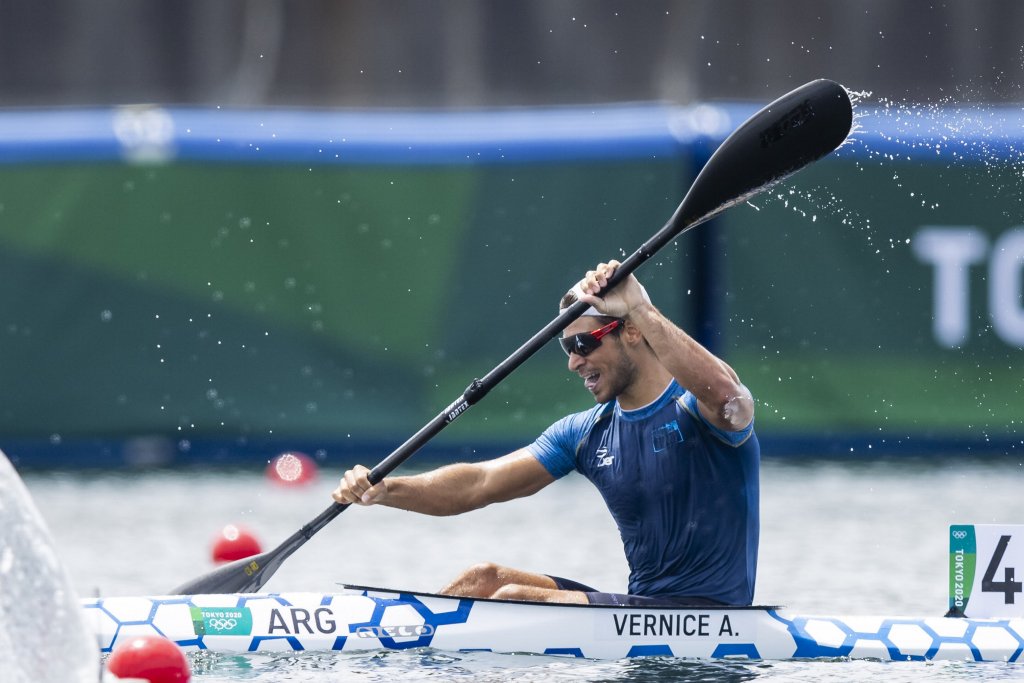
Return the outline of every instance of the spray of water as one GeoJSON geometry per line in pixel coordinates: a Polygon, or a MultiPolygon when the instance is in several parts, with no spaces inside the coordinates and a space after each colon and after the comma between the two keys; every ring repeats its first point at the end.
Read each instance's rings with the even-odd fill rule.
{"type": "Polygon", "coordinates": [[[47,681],[66,681],[70,683],[95,682],[99,669],[98,647],[85,626],[82,610],[64,570],[59,561],[48,531],[26,488],[5,455],[0,451],[0,672],[5,683],[37,683],[47,681]]]}

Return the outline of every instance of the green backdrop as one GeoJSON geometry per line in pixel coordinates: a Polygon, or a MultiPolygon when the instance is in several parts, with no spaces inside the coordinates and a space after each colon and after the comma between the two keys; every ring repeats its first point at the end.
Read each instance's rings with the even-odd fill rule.
{"type": "MultiPolygon", "coordinates": [[[[133,448],[144,462],[262,460],[278,449],[301,446],[324,456],[371,460],[395,448],[555,316],[560,295],[597,261],[630,254],[668,220],[705,157],[751,108],[642,109],[462,116],[338,117],[330,113],[290,113],[264,127],[264,113],[150,112],[128,143],[105,132],[82,142],[66,131],[74,113],[55,116],[53,136],[25,142],[21,131],[35,131],[33,116],[14,116],[15,128],[0,130],[0,416],[0,446],[22,466],[123,461],[133,448]],[[174,129],[188,113],[191,127],[174,129]],[[487,138],[506,129],[508,140],[487,138]]],[[[757,428],[766,454],[1015,453],[1021,444],[1021,350],[1024,346],[1024,237],[1013,113],[914,117],[910,127],[891,132],[902,112],[860,112],[858,136],[842,150],[677,240],[638,271],[659,306],[736,367],[757,398],[757,428]]],[[[591,400],[552,343],[437,437],[431,448],[469,458],[524,444],[563,414],[589,406],[591,400]]],[[[105,131],[107,113],[84,117],[105,131]]]]}
{"type": "MultiPolygon", "coordinates": [[[[150,167],[115,164],[21,166],[0,168],[0,308],[2,312],[0,434],[10,439],[39,439],[66,444],[81,437],[122,438],[166,434],[186,443],[204,439],[310,439],[328,444],[351,439],[397,445],[556,315],[558,297],[594,262],[631,251],[667,219],[688,183],[679,159],[549,163],[530,166],[378,167],[170,164],[150,167]]],[[[552,344],[442,435],[441,441],[506,442],[527,439],[565,412],[585,406],[589,396],[566,372],[564,357],[552,344]]],[[[652,290],[666,310],[683,310],[689,284],[683,250],[670,249],[647,269],[652,290]]]]}

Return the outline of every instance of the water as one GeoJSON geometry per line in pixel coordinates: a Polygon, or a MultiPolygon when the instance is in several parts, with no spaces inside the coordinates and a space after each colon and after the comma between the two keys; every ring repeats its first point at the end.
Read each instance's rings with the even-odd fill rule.
{"type": "MultiPolygon", "coordinates": [[[[762,469],[762,534],[756,602],[785,605],[798,613],[942,615],[947,605],[948,524],[954,523],[1024,523],[1021,462],[1005,459],[980,462],[952,457],[932,460],[851,462],[800,462],[767,460],[762,469]]],[[[270,549],[326,507],[333,482],[328,476],[303,489],[281,489],[254,472],[194,472],[113,475],[28,474],[25,480],[49,526],[79,595],[158,594],[210,570],[209,547],[221,525],[245,523],[270,549]]],[[[575,474],[532,497],[451,518],[424,517],[385,508],[351,508],[291,557],[267,585],[267,590],[331,591],[341,582],[435,591],[463,567],[481,559],[571,577],[606,590],[624,590],[627,571],[614,526],[594,489],[575,474]]],[[[342,655],[273,653],[238,656],[205,653],[192,658],[195,680],[210,683],[237,681],[305,681],[313,683],[342,680],[605,681],[854,681],[882,675],[887,681],[978,680],[1024,680],[1024,665],[949,663],[817,662],[707,663],[657,659],[600,662],[548,657],[426,651],[342,655]]]]}
{"type": "Polygon", "coordinates": [[[6,683],[31,683],[61,681],[81,683],[90,679],[99,669],[98,653],[90,638],[85,637],[84,621],[64,569],[53,551],[53,545],[44,523],[25,488],[4,454],[0,452],[0,670],[6,683]],[[49,651],[55,641],[62,646],[49,651]]]}

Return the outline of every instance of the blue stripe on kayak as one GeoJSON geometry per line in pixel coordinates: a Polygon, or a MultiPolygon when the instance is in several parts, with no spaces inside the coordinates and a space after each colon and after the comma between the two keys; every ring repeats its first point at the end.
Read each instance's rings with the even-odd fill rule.
{"type": "Polygon", "coordinates": [[[673,653],[669,645],[665,644],[659,645],[636,645],[632,646],[626,656],[631,657],[658,656],[673,656],[673,653]]]}
{"type": "Polygon", "coordinates": [[[751,659],[762,659],[755,645],[751,643],[743,644],[728,644],[724,643],[717,646],[711,656],[713,658],[744,657],[751,659]]]}

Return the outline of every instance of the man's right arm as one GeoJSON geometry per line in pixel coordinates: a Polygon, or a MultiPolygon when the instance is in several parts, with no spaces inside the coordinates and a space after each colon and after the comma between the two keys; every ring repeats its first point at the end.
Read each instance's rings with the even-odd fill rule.
{"type": "Polygon", "coordinates": [[[372,487],[368,479],[369,469],[359,465],[347,471],[332,494],[335,502],[365,505],[381,504],[425,514],[442,516],[459,514],[484,507],[490,504],[532,495],[554,481],[555,477],[525,448],[502,457],[479,463],[458,463],[413,476],[389,477],[372,487]]]}

